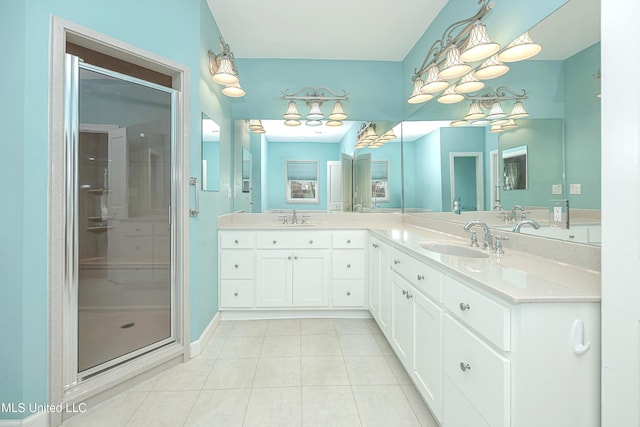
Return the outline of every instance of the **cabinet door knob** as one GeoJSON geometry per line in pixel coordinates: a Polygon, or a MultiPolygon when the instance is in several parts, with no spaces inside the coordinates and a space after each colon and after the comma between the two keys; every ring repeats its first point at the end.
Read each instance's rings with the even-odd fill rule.
{"type": "Polygon", "coordinates": [[[240,243],[239,242],[237,239],[233,242],[236,244],[240,243]]]}
{"type": "Polygon", "coordinates": [[[349,238],[347,241],[347,244],[350,244],[351,242],[351,241],[349,238]]]}
{"type": "Polygon", "coordinates": [[[234,292],[234,296],[237,297],[238,296],[238,292],[234,292]]]}
{"type": "Polygon", "coordinates": [[[293,258],[290,256],[288,256],[288,260],[291,260],[293,258]]]}
{"type": "Polygon", "coordinates": [[[407,291],[403,289],[402,292],[402,294],[406,296],[407,295],[407,291]]]}
{"type": "Polygon", "coordinates": [[[461,302],[459,305],[459,307],[461,311],[465,311],[470,309],[470,305],[466,303],[461,302]]]}
{"type": "Polygon", "coordinates": [[[309,244],[313,244],[313,240],[309,240],[309,244]]]}
{"type": "Polygon", "coordinates": [[[400,264],[400,260],[394,260],[394,263],[395,265],[400,264]]]}
{"type": "Polygon", "coordinates": [[[424,280],[424,275],[420,274],[418,274],[417,277],[418,280],[424,280]]]}
{"type": "Polygon", "coordinates": [[[298,256],[294,256],[294,260],[298,260],[298,256]]]}
{"type": "Polygon", "coordinates": [[[236,264],[233,266],[237,269],[239,267],[238,264],[236,264]]]}
{"type": "Polygon", "coordinates": [[[347,264],[347,268],[351,268],[351,264],[347,264]]]}
{"type": "Polygon", "coordinates": [[[469,364],[464,362],[460,362],[460,369],[464,372],[465,372],[471,369],[470,365],[469,364]]]}
{"type": "Polygon", "coordinates": [[[378,248],[379,246],[379,245],[374,243],[374,244],[371,245],[375,248],[378,248]]]}
{"type": "Polygon", "coordinates": [[[349,296],[351,295],[351,292],[349,291],[347,291],[346,295],[349,296]]]}

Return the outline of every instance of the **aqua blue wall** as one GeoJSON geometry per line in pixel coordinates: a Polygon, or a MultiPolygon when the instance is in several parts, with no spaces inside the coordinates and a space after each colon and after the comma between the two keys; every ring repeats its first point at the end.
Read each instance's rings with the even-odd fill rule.
{"type": "Polygon", "coordinates": [[[582,195],[572,195],[567,192],[571,208],[601,209],[601,100],[596,96],[600,91],[600,80],[592,77],[600,67],[600,42],[565,60],[565,130],[566,152],[566,172],[567,186],[574,182],[582,185],[582,195]]]}
{"type": "Polygon", "coordinates": [[[387,160],[389,163],[389,194],[390,198],[389,202],[383,202],[377,201],[375,205],[379,208],[401,208],[402,190],[402,179],[401,152],[400,141],[395,142],[390,142],[385,144],[381,147],[374,149],[366,148],[358,150],[358,155],[361,154],[371,153],[371,161],[387,160]]]}
{"type": "MultiPolygon", "coordinates": [[[[21,0],[9,0],[3,2],[0,17],[0,38],[5,41],[3,53],[5,64],[1,72],[3,81],[13,83],[4,85],[3,98],[0,102],[0,119],[4,133],[4,143],[0,144],[0,179],[4,208],[0,210],[0,218],[2,238],[0,242],[0,270],[2,274],[2,298],[0,298],[0,336],[2,340],[2,350],[0,350],[0,402],[16,404],[23,401],[23,306],[24,270],[23,220],[25,196],[22,176],[25,172],[25,118],[24,79],[26,60],[26,32],[23,24],[26,18],[26,4],[21,0]]],[[[20,418],[21,414],[8,414],[0,413],[0,418],[20,418]]],[[[46,377],[40,379],[40,384],[46,384],[46,377]]],[[[41,355],[46,359],[46,350],[41,355]]]]}
{"type": "Polygon", "coordinates": [[[266,177],[267,192],[262,196],[266,198],[266,209],[276,209],[327,210],[327,162],[340,160],[339,143],[319,143],[305,142],[302,147],[300,143],[289,142],[268,141],[266,145],[268,155],[266,177]],[[319,184],[319,203],[285,203],[286,178],[285,165],[286,160],[318,160],[319,184]]]}
{"type": "Polygon", "coordinates": [[[477,201],[476,172],[476,160],[472,157],[456,157],[454,160],[454,174],[455,190],[453,196],[453,200],[459,200],[461,211],[474,211],[478,210],[477,201]]]}
{"type": "Polygon", "coordinates": [[[441,148],[440,140],[441,134],[440,128],[418,139],[405,145],[404,149],[405,155],[405,167],[407,171],[405,182],[406,206],[412,208],[429,209],[433,211],[442,211],[442,179],[441,148]]]}

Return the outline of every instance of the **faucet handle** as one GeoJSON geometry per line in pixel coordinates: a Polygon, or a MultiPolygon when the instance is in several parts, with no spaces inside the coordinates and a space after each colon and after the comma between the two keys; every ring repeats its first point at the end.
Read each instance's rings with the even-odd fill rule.
{"type": "Polygon", "coordinates": [[[309,215],[303,215],[302,218],[301,222],[302,224],[306,224],[307,223],[307,219],[311,218],[310,217],[309,215]]]}
{"type": "Polygon", "coordinates": [[[509,238],[505,236],[500,235],[496,235],[495,237],[495,241],[494,250],[496,254],[504,254],[503,246],[502,245],[502,241],[509,240],[509,238]]]}
{"type": "Polygon", "coordinates": [[[477,239],[477,235],[475,230],[472,230],[471,233],[471,241],[470,246],[473,247],[479,247],[478,241],[477,239]]]}
{"type": "Polygon", "coordinates": [[[288,222],[287,216],[285,215],[278,215],[278,217],[282,219],[282,224],[287,224],[288,222]]]}

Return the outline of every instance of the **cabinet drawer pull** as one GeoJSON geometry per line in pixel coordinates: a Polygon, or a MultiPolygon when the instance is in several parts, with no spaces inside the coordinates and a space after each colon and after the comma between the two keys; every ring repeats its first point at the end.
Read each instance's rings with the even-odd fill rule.
{"type": "Polygon", "coordinates": [[[347,268],[351,268],[351,264],[347,264],[347,268]]]}
{"type": "Polygon", "coordinates": [[[418,274],[417,277],[418,280],[424,280],[424,275],[420,274],[418,274]]]}
{"type": "Polygon", "coordinates": [[[406,298],[408,299],[412,299],[412,294],[409,292],[407,292],[407,294],[406,298]]]}
{"type": "Polygon", "coordinates": [[[239,267],[238,264],[236,264],[233,266],[237,269],[239,267]]]}
{"type": "Polygon", "coordinates": [[[349,291],[347,291],[346,295],[349,296],[351,295],[351,292],[349,291]]]}
{"type": "Polygon", "coordinates": [[[293,258],[290,256],[288,256],[288,260],[291,260],[293,258]]]}
{"type": "Polygon", "coordinates": [[[233,242],[236,244],[240,243],[239,242],[237,239],[233,242]]]}
{"type": "Polygon", "coordinates": [[[462,301],[459,305],[459,307],[461,311],[465,311],[470,309],[470,305],[466,303],[462,303],[462,301]]]}
{"type": "Polygon", "coordinates": [[[379,246],[379,245],[374,243],[373,245],[372,243],[373,248],[378,248],[379,246]]]}
{"type": "Polygon", "coordinates": [[[294,256],[294,260],[298,260],[298,256],[294,256]]]}
{"type": "Polygon", "coordinates": [[[406,296],[407,295],[407,291],[403,289],[402,292],[402,294],[406,296]]]}
{"type": "Polygon", "coordinates": [[[350,244],[351,242],[351,241],[349,238],[347,241],[347,244],[350,244]]]}
{"type": "Polygon", "coordinates": [[[309,240],[309,244],[313,244],[313,240],[309,240]]]}
{"type": "Polygon", "coordinates": [[[460,369],[464,372],[471,369],[470,365],[469,364],[464,362],[460,362],[460,369]]]}
{"type": "Polygon", "coordinates": [[[400,264],[400,260],[394,260],[394,263],[395,265],[400,264]]]}
{"type": "Polygon", "coordinates": [[[234,292],[234,296],[237,297],[238,296],[238,292],[234,292]]]}
{"type": "Polygon", "coordinates": [[[275,240],[273,240],[272,243],[275,244],[278,242],[275,240]]]}

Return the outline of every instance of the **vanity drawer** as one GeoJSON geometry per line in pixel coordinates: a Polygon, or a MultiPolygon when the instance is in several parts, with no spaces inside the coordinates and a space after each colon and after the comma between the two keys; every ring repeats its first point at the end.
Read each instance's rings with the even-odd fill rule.
{"type": "Polygon", "coordinates": [[[510,351],[510,309],[496,301],[479,293],[449,277],[445,275],[443,280],[444,294],[444,305],[453,315],[485,337],[499,348],[505,351],[510,351]]]}
{"type": "Polygon", "coordinates": [[[279,232],[261,232],[257,234],[257,247],[260,249],[305,249],[330,248],[331,244],[331,234],[327,232],[291,231],[281,231],[279,232]]]}
{"type": "Polygon", "coordinates": [[[333,248],[346,249],[363,249],[365,246],[366,236],[366,232],[358,230],[347,230],[343,231],[333,231],[333,248]]]}
{"type": "Polygon", "coordinates": [[[220,306],[223,308],[230,308],[253,307],[253,280],[222,280],[220,287],[220,306]]]}
{"type": "Polygon", "coordinates": [[[220,247],[228,249],[248,249],[253,248],[254,244],[254,233],[248,232],[225,232],[220,232],[220,247]]]}
{"type": "Polygon", "coordinates": [[[365,274],[365,253],[364,249],[357,249],[353,250],[343,249],[333,249],[332,260],[333,278],[338,279],[351,279],[364,278],[365,274]]]}
{"type": "Polygon", "coordinates": [[[354,280],[333,280],[332,287],[332,305],[335,307],[364,307],[364,279],[356,279],[354,280]]]}
{"type": "MultiPolygon", "coordinates": [[[[510,425],[510,361],[492,349],[479,338],[449,316],[444,315],[444,371],[447,376],[490,426],[495,427],[506,427],[510,425]]],[[[445,421],[448,425],[447,414],[445,410],[445,421]]],[[[449,398],[445,395],[445,402],[449,398]]]]}
{"type": "Polygon", "coordinates": [[[253,250],[222,250],[220,256],[220,271],[221,279],[253,279],[254,275],[254,271],[253,250]]]}
{"type": "Polygon", "coordinates": [[[398,250],[393,249],[390,256],[391,269],[395,271],[406,279],[419,290],[433,298],[438,302],[442,302],[442,282],[443,274],[432,268],[420,261],[398,250]]]}

